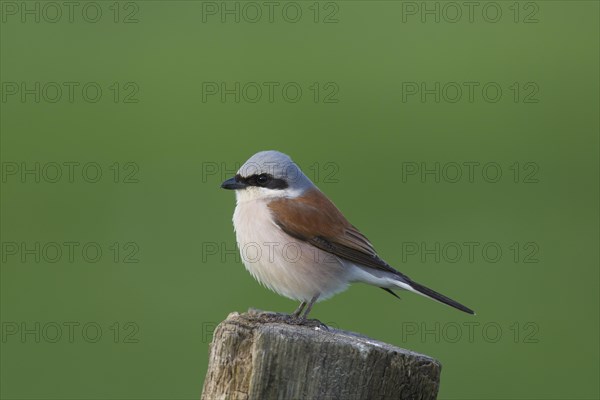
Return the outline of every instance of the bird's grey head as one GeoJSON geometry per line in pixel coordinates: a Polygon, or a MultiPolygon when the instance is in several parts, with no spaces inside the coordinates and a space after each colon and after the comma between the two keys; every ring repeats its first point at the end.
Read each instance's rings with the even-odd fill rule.
{"type": "Polygon", "coordinates": [[[259,198],[280,197],[296,197],[300,195],[307,189],[314,186],[308,177],[306,177],[297,165],[287,155],[277,151],[262,151],[255,154],[243,164],[234,177],[223,182],[221,187],[225,189],[235,190],[238,201],[250,200],[259,198]]]}

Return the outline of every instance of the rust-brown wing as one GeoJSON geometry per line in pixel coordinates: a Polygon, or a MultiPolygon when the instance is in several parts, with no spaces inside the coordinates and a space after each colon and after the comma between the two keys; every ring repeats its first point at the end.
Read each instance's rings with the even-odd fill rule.
{"type": "Polygon", "coordinates": [[[285,232],[293,237],[307,242],[333,255],[360,265],[389,272],[408,280],[408,278],[390,266],[378,256],[368,239],[353,226],[346,219],[333,203],[317,189],[311,189],[302,196],[293,199],[283,198],[270,202],[269,207],[273,214],[275,223],[285,232]]]}

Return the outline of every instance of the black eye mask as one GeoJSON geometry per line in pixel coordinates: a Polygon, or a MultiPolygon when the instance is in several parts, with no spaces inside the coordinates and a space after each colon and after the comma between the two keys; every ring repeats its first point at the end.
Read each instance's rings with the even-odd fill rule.
{"type": "Polygon", "coordinates": [[[255,174],[247,177],[243,177],[239,174],[234,177],[237,182],[243,183],[249,186],[263,187],[268,189],[281,190],[288,188],[288,183],[283,179],[276,179],[270,174],[255,174]]]}

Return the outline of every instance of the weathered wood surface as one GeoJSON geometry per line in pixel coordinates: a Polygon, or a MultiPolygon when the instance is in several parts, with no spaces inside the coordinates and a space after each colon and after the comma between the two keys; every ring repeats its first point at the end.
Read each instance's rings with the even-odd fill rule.
{"type": "Polygon", "coordinates": [[[215,330],[210,349],[209,364],[202,395],[203,400],[233,399],[254,400],[289,399],[411,399],[436,399],[439,387],[441,364],[435,359],[365,337],[361,335],[327,327],[314,320],[302,323],[286,315],[251,310],[244,314],[232,313],[215,330]]]}

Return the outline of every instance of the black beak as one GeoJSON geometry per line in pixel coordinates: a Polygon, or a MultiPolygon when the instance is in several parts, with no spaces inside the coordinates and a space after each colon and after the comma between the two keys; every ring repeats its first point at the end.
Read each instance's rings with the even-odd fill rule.
{"type": "Polygon", "coordinates": [[[246,188],[248,186],[243,182],[241,182],[237,181],[235,177],[234,177],[225,181],[221,184],[221,188],[229,190],[237,190],[246,188]]]}

